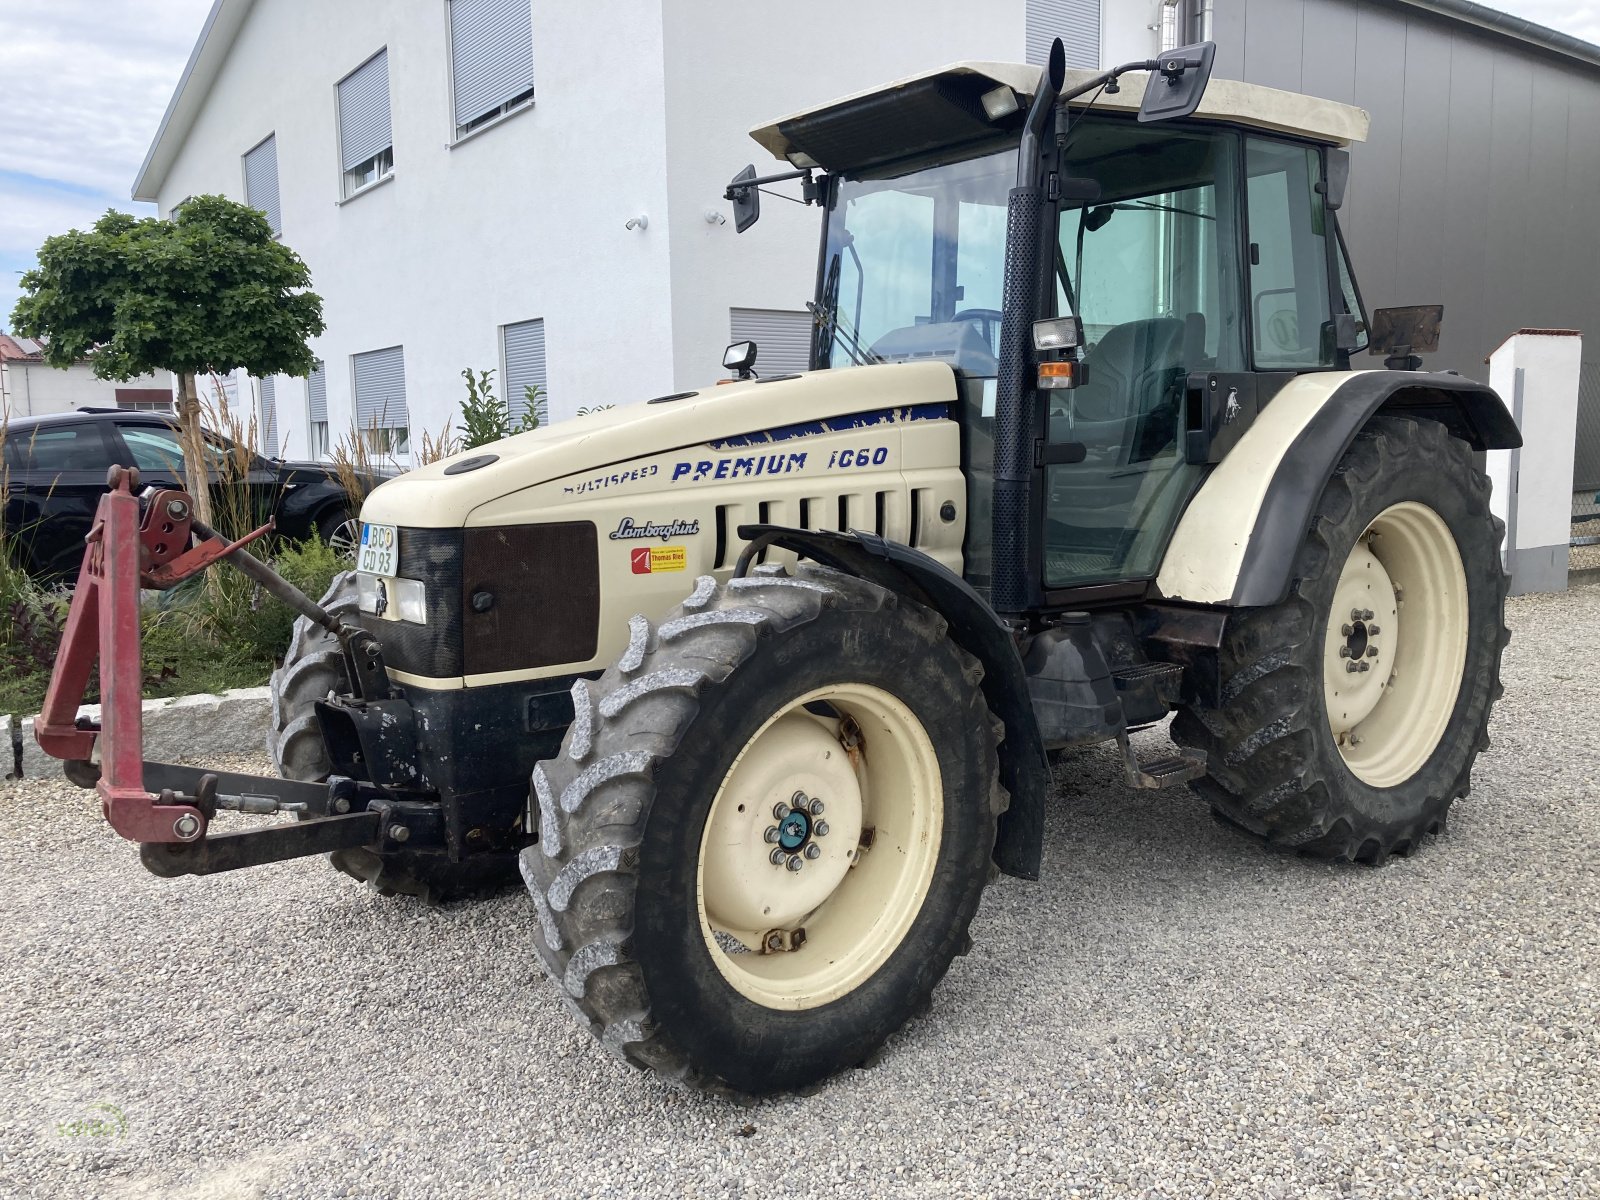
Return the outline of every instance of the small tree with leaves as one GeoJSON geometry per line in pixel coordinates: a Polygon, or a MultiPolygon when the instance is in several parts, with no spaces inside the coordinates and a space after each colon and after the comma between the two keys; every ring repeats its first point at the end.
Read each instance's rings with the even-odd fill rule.
{"type": "Polygon", "coordinates": [[[495,393],[492,378],[495,372],[489,368],[474,373],[470,367],[460,372],[467,386],[467,399],[462,403],[461,444],[463,450],[477,448],[516,434],[529,432],[540,426],[536,406],[541,390],[536,386],[524,386],[526,406],[520,416],[512,413],[508,404],[495,393]]]}
{"type": "Polygon", "coordinates": [[[74,231],[46,239],[38,253],[38,266],[22,276],[23,294],[10,317],[14,332],[42,341],[47,363],[64,368],[88,358],[98,378],[124,380],[156,371],[174,372],[180,379],[178,414],[185,455],[186,484],[204,521],[212,520],[195,375],[243,370],[254,376],[308,376],[315,362],[306,342],[324,330],[321,299],[307,290],[311,278],[303,259],[275,238],[262,212],[219,196],[199,196],[185,202],[169,221],[108,211],[89,232],[74,231]]]}

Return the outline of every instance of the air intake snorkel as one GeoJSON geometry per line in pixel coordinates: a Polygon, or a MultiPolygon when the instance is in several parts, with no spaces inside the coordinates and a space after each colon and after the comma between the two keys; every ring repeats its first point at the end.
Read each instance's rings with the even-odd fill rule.
{"type": "Polygon", "coordinates": [[[1018,613],[1029,607],[1035,582],[1029,575],[1032,530],[1029,501],[1035,397],[1031,367],[1031,330],[1040,309],[1043,274],[1038,268],[1046,206],[1042,177],[1041,148],[1065,79],[1065,55],[1061,39],[1054,40],[1023,129],[1019,146],[1017,186],[1008,195],[1006,247],[1002,294],[1002,318],[995,405],[991,606],[1000,613],[1018,613]]]}

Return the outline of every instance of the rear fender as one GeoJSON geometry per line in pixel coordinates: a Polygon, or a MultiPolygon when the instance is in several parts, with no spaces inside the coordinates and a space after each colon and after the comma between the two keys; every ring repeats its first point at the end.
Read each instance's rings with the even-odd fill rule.
{"type": "Polygon", "coordinates": [[[1168,548],[1155,583],[1166,599],[1231,606],[1264,606],[1282,602],[1292,582],[1293,565],[1324,487],[1357,434],[1374,416],[1391,414],[1438,421],[1478,451],[1520,447],[1521,435],[1500,397],[1488,386],[1457,375],[1393,371],[1323,372],[1301,375],[1279,391],[1205,482],[1185,512],[1168,548]]]}
{"type": "Polygon", "coordinates": [[[1024,667],[1011,633],[985,601],[961,577],[931,557],[911,547],[864,532],[843,533],[762,525],[739,526],[738,537],[749,542],[758,539],[887,588],[937,611],[947,622],[951,640],[982,663],[985,672],[982,685],[988,707],[1005,725],[1005,737],[999,748],[1000,781],[1010,794],[1010,807],[1001,817],[993,859],[1004,873],[1031,881],[1040,877],[1044,807],[1052,775],[1029,695],[1024,667]]]}

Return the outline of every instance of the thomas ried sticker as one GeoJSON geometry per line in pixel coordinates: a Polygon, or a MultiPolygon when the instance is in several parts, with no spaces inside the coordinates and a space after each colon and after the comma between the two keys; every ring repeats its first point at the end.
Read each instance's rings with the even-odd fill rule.
{"type": "Polygon", "coordinates": [[[646,546],[631,548],[630,553],[631,571],[635,574],[648,574],[660,572],[679,572],[687,570],[687,548],[683,546],[671,546],[655,547],[646,546]]]}

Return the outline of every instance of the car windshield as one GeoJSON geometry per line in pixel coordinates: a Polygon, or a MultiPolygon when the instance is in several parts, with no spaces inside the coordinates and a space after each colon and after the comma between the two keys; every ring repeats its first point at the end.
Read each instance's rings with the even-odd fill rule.
{"type": "Polygon", "coordinates": [[[821,329],[821,362],[833,366],[915,357],[941,357],[976,375],[994,375],[999,333],[1007,196],[1017,174],[1015,145],[961,161],[839,179],[829,211],[823,297],[816,316],[821,329]]]}

